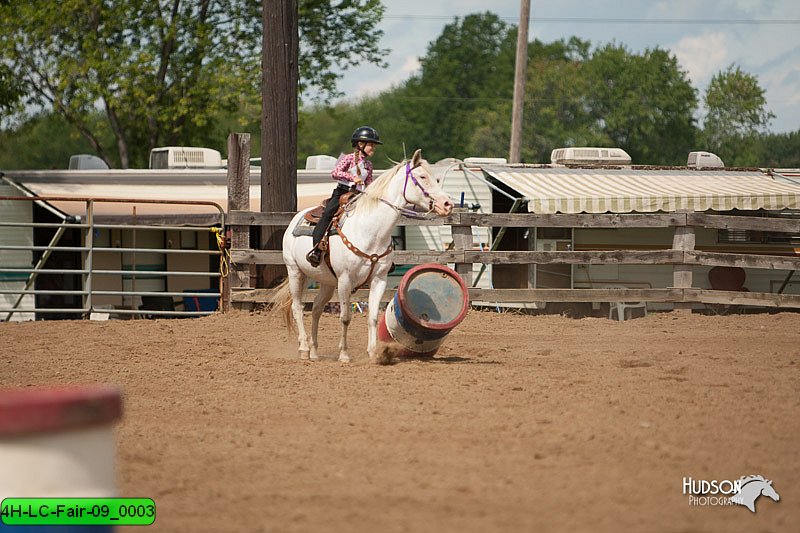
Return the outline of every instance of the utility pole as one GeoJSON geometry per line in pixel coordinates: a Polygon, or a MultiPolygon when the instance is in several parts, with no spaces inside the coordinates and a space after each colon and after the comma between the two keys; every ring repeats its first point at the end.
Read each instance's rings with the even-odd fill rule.
{"type": "Polygon", "coordinates": [[[511,137],[509,152],[509,163],[519,163],[521,159],[520,155],[521,149],[521,138],[523,118],[523,111],[528,52],[528,31],[530,11],[530,0],[520,0],[520,16],[517,41],[515,65],[514,91],[513,95],[511,137]]]}
{"type": "MultiPolygon", "coordinates": [[[[261,197],[260,206],[262,212],[288,212],[297,210],[297,143],[299,67],[298,0],[262,0],[262,87],[261,140],[261,197]]],[[[284,227],[263,226],[261,230],[260,247],[267,250],[280,250],[284,227]]],[[[266,264],[259,274],[262,287],[270,287],[285,271],[284,266],[266,264]]]]}

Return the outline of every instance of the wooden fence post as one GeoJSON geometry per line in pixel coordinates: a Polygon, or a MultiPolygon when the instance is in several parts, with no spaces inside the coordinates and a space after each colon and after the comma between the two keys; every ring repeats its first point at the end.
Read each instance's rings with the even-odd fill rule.
{"type": "MultiPolygon", "coordinates": [[[[472,225],[462,225],[459,213],[458,225],[454,223],[451,227],[454,249],[462,254],[466,251],[472,249],[473,244],[472,225]]],[[[472,275],[473,267],[472,263],[455,263],[455,271],[462,277],[467,287],[472,287],[472,275]]]]}
{"type": "MultiPolygon", "coordinates": [[[[228,168],[227,172],[228,188],[228,197],[227,201],[228,217],[233,210],[250,210],[250,133],[231,133],[228,138],[228,168]]],[[[250,287],[250,265],[231,264],[229,277],[225,286],[223,301],[224,303],[223,310],[229,310],[231,289],[235,288],[250,287]]],[[[232,225],[230,237],[231,249],[250,249],[250,226],[232,225]]]]}
{"type": "MultiPolygon", "coordinates": [[[[694,250],[696,241],[695,228],[687,225],[676,227],[673,242],[673,249],[685,252],[694,250]]],[[[691,288],[693,283],[693,278],[692,265],[682,264],[677,264],[673,266],[673,287],[684,289],[691,288]]],[[[673,309],[686,313],[691,313],[692,308],[692,304],[687,302],[676,302],[673,309]]]]}

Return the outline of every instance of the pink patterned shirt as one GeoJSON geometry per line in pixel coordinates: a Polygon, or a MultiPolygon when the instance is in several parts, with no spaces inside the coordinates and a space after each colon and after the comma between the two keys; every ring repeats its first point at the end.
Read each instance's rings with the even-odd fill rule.
{"type": "MultiPolygon", "coordinates": [[[[336,166],[331,174],[332,178],[338,182],[345,185],[351,185],[354,181],[356,176],[355,161],[355,153],[351,152],[341,157],[338,161],[336,166]]],[[[368,159],[361,157],[360,159],[363,169],[361,177],[365,185],[369,185],[373,179],[373,165],[368,159]]]]}

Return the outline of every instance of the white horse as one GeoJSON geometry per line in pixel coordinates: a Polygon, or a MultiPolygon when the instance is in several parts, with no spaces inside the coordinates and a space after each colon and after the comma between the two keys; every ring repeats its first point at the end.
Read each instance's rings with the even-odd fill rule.
{"type": "Polygon", "coordinates": [[[325,305],[337,289],[340,305],[341,332],[338,361],[349,362],[347,332],[351,319],[351,295],[359,286],[369,283],[368,318],[368,351],[371,361],[377,358],[377,326],[379,306],[387,285],[387,278],[392,262],[392,231],[399,218],[411,205],[443,217],[449,215],[453,207],[451,200],[434,177],[427,162],[421,159],[421,150],[417,150],[410,161],[401,162],[374,180],[346,211],[338,227],[338,234],[329,237],[329,261],[322,261],[318,267],[312,267],[305,257],[312,246],[311,236],[296,236],[292,233],[308,210],[299,212],[291,221],[283,240],[283,258],[289,275],[276,294],[277,310],[283,310],[287,324],[291,327],[291,315],[297,325],[300,359],[318,360],[318,321],[325,305]],[[308,278],[318,281],[320,288],[312,307],[312,322],[310,343],[304,327],[302,295],[308,278]]]}

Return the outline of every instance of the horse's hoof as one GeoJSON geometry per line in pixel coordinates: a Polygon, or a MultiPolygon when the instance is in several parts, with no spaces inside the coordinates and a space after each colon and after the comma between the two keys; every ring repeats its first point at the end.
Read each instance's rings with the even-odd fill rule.
{"type": "Polygon", "coordinates": [[[312,361],[317,361],[319,360],[319,356],[315,353],[313,353],[309,355],[309,359],[312,361]]]}
{"type": "Polygon", "coordinates": [[[348,363],[352,360],[351,359],[348,355],[340,355],[338,359],[339,362],[348,363]]]}
{"type": "Polygon", "coordinates": [[[299,356],[301,360],[307,360],[310,358],[308,350],[299,350],[299,356]]]}

